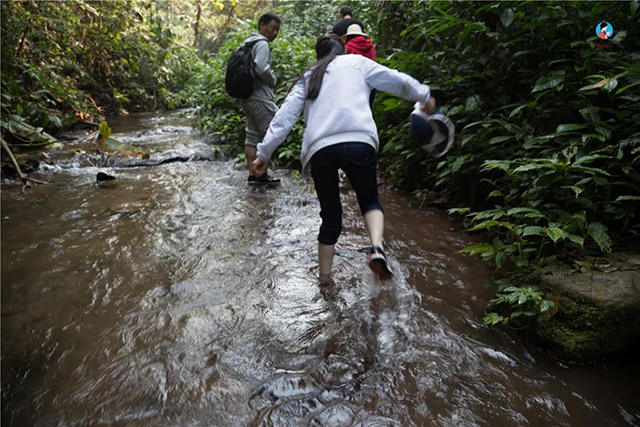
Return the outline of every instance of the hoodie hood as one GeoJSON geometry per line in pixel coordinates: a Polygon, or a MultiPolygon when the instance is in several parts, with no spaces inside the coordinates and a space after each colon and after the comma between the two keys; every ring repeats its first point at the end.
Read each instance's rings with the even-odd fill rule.
{"type": "Polygon", "coordinates": [[[254,77],[254,90],[249,99],[258,99],[262,101],[275,102],[274,88],[277,81],[276,77],[271,67],[271,54],[268,39],[264,36],[258,33],[251,33],[245,40],[245,44],[255,42],[251,48],[252,64],[252,73],[254,77]],[[267,44],[261,43],[263,40],[267,44]]]}
{"type": "Polygon", "coordinates": [[[259,40],[263,40],[268,42],[268,39],[264,36],[258,33],[252,33],[246,38],[244,43],[246,44],[251,42],[259,40]]]}
{"type": "Polygon", "coordinates": [[[358,36],[349,41],[345,46],[346,53],[358,54],[366,57],[375,61],[376,57],[375,48],[373,43],[370,39],[363,36],[358,36]]]}

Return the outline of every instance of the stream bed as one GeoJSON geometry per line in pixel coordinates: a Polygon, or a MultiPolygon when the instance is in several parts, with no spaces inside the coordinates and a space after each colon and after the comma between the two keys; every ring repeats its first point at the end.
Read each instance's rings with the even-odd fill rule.
{"type": "Polygon", "coordinates": [[[320,222],[318,201],[308,187],[291,171],[272,171],[283,182],[275,188],[249,188],[245,165],[216,160],[212,149],[191,126],[188,112],[131,115],[109,121],[115,138],[146,150],[154,160],[176,155],[188,160],[149,167],[85,167],[70,161],[47,167],[35,176],[51,182],[22,193],[19,181],[2,182],[2,425],[7,426],[632,426],[640,426],[640,364],[628,358],[589,364],[562,363],[525,343],[518,335],[482,325],[485,305],[494,292],[483,287],[491,272],[487,264],[456,252],[473,240],[453,227],[443,211],[411,208],[406,197],[384,189],[380,197],[386,212],[386,246],[395,272],[394,281],[378,282],[365,265],[368,241],[353,192],[344,190],[344,231],[338,243],[334,269],[340,291],[334,299],[324,299],[317,289],[316,237],[320,222]],[[98,171],[117,176],[115,181],[95,183],[98,171]]]}

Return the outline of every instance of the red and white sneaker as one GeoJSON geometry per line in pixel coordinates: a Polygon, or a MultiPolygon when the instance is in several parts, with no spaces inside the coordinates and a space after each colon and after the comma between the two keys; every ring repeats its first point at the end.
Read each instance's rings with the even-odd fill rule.
{"type": "Polygon", "coordinates": [[[368,259],[368,264],[373,273],[382,280],[387,280],[391,278],[393,274],[388,264],[385,252],[383,251],[382,247],[378,246],[371,247],[370,253],[368,259]]]}

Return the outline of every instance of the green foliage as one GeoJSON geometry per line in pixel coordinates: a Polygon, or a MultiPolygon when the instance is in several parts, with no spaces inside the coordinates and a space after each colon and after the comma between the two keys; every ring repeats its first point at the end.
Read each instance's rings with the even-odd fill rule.
{"type": "Polygon", "coordinates": [[[124,2],[95,2],[75,1],[63,2],[23,0],[2,3],[2,115],[17,114],[33,125],[56,130],[78,118],[86,120],[104,113],[117,113],[123,110],[145,110],[161,107],[173,108],[190,102],[185,96],[192,75],[202,64],[194,50],[182,46],[172,30],[166,27],[158,12],[158,4],[139,0],[124,2]]]}
{"type": "Polygon", "coordinates": [[[47,144],[55,142],[56,140],[53,136],[44,132],[42,127],[38,128],[35,128],[24,121],[22,117],[15,115],[9,115],[1,117],[0,121],[0,126],[16,138],[29,144],[47,144]]]}
{"type": "Polygon", "coordinates": [[[112,133],[112,130],[106,121],[104,121],[99,124],[99,132],[102,138],[106,140],[108,138],[109,138],[112,133]]]}
{"type": "Polygon", "coordinates": [[[544,292],[535,286],[507,286],[496,294],[496,297],[489,302],[494,305],[499,309],[505,308],[508,314],[502,315],[495,311],[488,313],[483,320],[485,324],[492,325],[500,323],[517,327],[524,323],[527,327],[528,321],[522,322],[522,318],[533,318],[550,310],[555,304],[554,302],[543,298],[544,292]]]}
{"type": "MultiPolygon", "coordinates": [[[[325,32],[327,28],[332,26],[335,19],[334,12],[329,1],[279,2],[277,7],[268,9],[280,16],[283,21],[277,39],[271,43],[273,68],[278,80],[276,88],[276,103],[281,105],[291,86],[300,75],[315,59],[313,48],[316,36],[325,32]]],[[[224,86],[224,80],[227,62],[232,53],[241,45],[249,34],[256,31],[258,19],[241,24],[226,36],[216,55],[207,60],[206,66],[196,77],[198,116],[198,124],[203,132],[213,136],[222,143],[234,146],[236,152],[241,152],[244,142],[245,119],[239,101],[227,96],[224,86]]],[[[275,161],[287,166],[299,166],[300,149],[304,128],[301,120],[293,129],[287,139],[279,148],[275,161]]],[[[263,10],[256,13],[256,17],[267,11],[263,10]]]]}
{"type": "Polygon", "coordinates": [[[562,296],[556,299],[557,306],[552,309],[557,312],[552,316],[541,316],[534,322],[535,334],[548,344],[557,349],[554,353],[579,361],[596,359],[623,350],[636,343],[640,326],[640,319],[636,314],[634,308],[620,309],[607,308],[584,299],[574,297],[570,299],[562,296]]]}
{"type": "MultiPolygon", "coordinates": [[[[579,255],[585,252],[611,252],[615,247],[636,250],[639,244],[640,146],[640,60],[638,36],[638,12],[631,3],[610,4],[579,2],[505,2],[469,3],[417,1],[377,3],[376,8],[362,4],[368,22],[380,23],[373,34],[382,63],[429,83],[443,113],[453,118],[457,131],[455,146],[444,160],[436,161],[415,150],[409,138],[406,121],[411,108],[409,103],[387,94],[376,97],[375,115],[383,145],[382,160],[387,180],[419,195],[435,189],[453,200],[464,200],[470,207],[450,213],[465,214],[471,223],[471,231],[484,230],[491,243],[472,245],[462,251],[493,260],[497,268],[511,271],[504,280],[515,283],[517,274],[543,268],[548,259],[556,254],[579,255]],[[616,22],[615,38],[603,44],[592,32],[605,10],[609,19],[616,22]]],[[[533,292],[500,289],[493,303],[511,307],[511,313],[524,312],[519,304],[513,305],[513,295],[524,295],[529,305],[539,301],[533,292]]],[[[493,313],[484,320],[491,325],[512,318],[506,314],[493,313]]],[[[543,310],[526,309],[526,313],[539,313],[543,310]]]]}

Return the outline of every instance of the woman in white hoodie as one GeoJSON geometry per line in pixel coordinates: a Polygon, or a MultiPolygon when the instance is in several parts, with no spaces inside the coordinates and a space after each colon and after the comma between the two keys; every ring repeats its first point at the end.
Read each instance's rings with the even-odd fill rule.
{"type": "Polygon", "coordinates": [[[263,141],[257,147],[257,158],[253,164],[255,173],[259,176],[267,170],[270,158],[277,147],[284,141],[302,112],[306,125],[302,143],[301,158],[305,178],[312,176],[321,208],[322,223],[318,237],[319,270],[320,290],[328,293],[336,288],[331,276],[334,246],[342,230],[342,207],[340,203],[338,169],[342,169],[346,174],[355,192],[372,245],[367,264],[377,276],[384,280],[392,276],[382,245],[384,224],[382,207],[378,199],[376,171],[377,163],[376,154],[379,145],[377,131],[369,104],[369,96],[372,89],[393,93],[408,100],[424,103],[423,110],[430,114],[435,110],[435,101],[430,95],[429,86],[421,84],[410,76],[388,68],[360,55],[343,55],[344,47],[340,38],[334,35],[327,35],[318,37],[315,47],[317,60],[298,80],[293,86],[280,109],[272,121],[263,141]]]}

